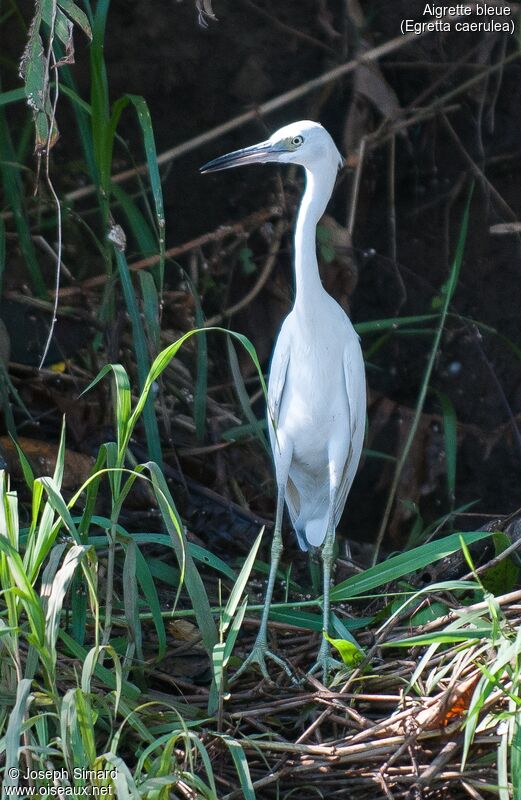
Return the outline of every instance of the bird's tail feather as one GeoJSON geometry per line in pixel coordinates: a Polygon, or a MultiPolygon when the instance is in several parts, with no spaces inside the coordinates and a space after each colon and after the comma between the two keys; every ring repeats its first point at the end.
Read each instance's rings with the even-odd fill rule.
{"type": "MultiPolygon", "coordinates": [[[[327,531],[327,518],[322,517],[320,518],[311,519],[306,521],[303,539],[304,539],[306,545],[305,550],[309,549],[309,547],[319,547],[325,539],[327,531]]],[[[299,545],[300,543],[300,535],[299,537],[299,545]]]]}
{"type": "Polygon", "coordinates": [[[298,542],[301,550],[309,550],[310,547],[319,547],[326,537],[327,529],[327,518],[320,517],[317,519],[308,519],[304,525],[295,525],[295,532],[297,535],[298,542]]]}

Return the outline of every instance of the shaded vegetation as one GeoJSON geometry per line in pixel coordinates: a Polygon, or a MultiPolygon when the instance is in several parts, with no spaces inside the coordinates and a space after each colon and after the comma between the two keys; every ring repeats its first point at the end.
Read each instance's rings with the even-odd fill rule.
{"type": "MultiPolygon", "coordinates": [[[[294,797],[521,798],[518,478],[520,449],[519,218],[520,155],[516,113],[520,82],[517,38],[500,34],[400,36],[400,19],[422,14],[423,3],[270,2],[142,4],[42,0],[34,6],[3,2],[0,24],[10,39],[2,64],[0,103],[0,171],[3,190],[0,220],[0,400],[3,418],[0,442],[0,761],[3,789],[28,783],[15,770],[66,769],[71,785],[106,785],[117,798],[287,798],[294,797]],[[255,140],[267,129],[300,117],[321,118],[348,157],[330,209],[318,227],[317,246],[324,284],[349,312],[362,338],[370,393],[365,459],[339,529],[333,640],[345,665],[328,688],[306,674],[322,632],[316,562],[305,563],[289,536],[269,625],[276,646],[302,680],[296,687],[274,668],[275,687],[250,674],[230,684],[259,623],[273,510],[273,482],[264,421],[264,377],[274,336],[292,298],[291,227],[302,184],[298,172],[199,179],[195,168],[207,158],[255,140]],[[355,565],[341,558],[345,536],[351,540],[355,565]],[[106,771],[96,777],[73,777],[75,767],[106,771]]],[[[49,778],[34,777],[28,782],[43,790],[49,778]]]]}

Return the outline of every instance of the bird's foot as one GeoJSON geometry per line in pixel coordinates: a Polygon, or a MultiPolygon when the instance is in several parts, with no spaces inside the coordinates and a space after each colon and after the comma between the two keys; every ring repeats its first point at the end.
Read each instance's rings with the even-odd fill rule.
{"type": "Polygon", "coordinates": [[[322,671],[322,679],[324,686],[328,686],[330,673],[346,667],[342,662],[336,659],[331,656],[330,647],[329,643],[324,639],[320,647],[315,664],[310,669],[307,674],[309,675],[313,675],[318,672],[322,671]]]}
{"type": "Polygon", "coordinates": [[[266,661],[270,660],[283,669],[293,683],[297,682],[294,674],[290,667],[283,658],[274,653],[269,649],[265,638],[257,638],[252,651],[231,679],[230,683],[234,682],[254,664],[258,666],[262,675],[268,682],[273,683],[273,681],[269,674],[266,661]]]}

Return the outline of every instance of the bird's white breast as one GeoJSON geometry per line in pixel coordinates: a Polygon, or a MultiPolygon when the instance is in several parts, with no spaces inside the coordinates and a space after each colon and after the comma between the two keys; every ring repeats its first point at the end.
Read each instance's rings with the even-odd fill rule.
{"type": "Polygon", "coordinates": [[[347,317],[335,302],[331,301],[322,316],[317,316],[315,326],[306,318],[304,326],[295,311],[289,315],[284,325],[282,345],[290,345],[290,356],[282,396],[277,427],[286,441],[289,437],[293,447],[293,464],[298,463],[301,469],[308,470],[327,476],[328,448],[332,437],[350,438],[348,401],[345,386],[343,360],[347,339],[353,337],[358,347],[358,340],[347,317]]]}

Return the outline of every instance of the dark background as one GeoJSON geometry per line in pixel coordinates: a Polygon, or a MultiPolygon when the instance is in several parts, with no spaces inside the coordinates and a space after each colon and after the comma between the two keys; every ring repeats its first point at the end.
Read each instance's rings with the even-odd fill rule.
{"type": "MultiPolygon", "coordinates": [[[[471,502],[470,512],[446,519],[445,527],[473,529],[493,515],[512,512],[519,504],[521,381],[520,352],[521,256],[519,234],[491,234],[491,226],[520,219],[520,64],[515,55],[518,37],[502,33],[429,33],[399,45],[372,68],[358,69],[285,106],[209,141],[163,167],[168,247],[178,245],[275,204],[283,204],[283,218],[292,221],[301,187],[300,173],[268,167],[201,176],[197,167],[212,157],[258,141],[285,123],[304,118],[318,119],[329,129],[348,161],[328,210],[338,225],[333,253],[319,251],[325,285],[348,309],[354,323],[431,314],[449,273],[471,183],[475,182],[463,266],[416,437],[403,472],[385,544],[389,550],[405,544],[413,530],[419,536],[432,522],[471,502]],[[448,496],[446,473],[444,396],[457,418],[457,474],[455,498],[448,496]],[[346,231],[362,138],[366,138],[352,240],[346,231]]],[[[128,91],[147,98],[159,153],[196,136],[397,36],[403,16],[421,20],[424,3],[267,0],[215,0],[215,17],[201,26],[193,2],[146,2],[112,2],[104,50],[113,100],[128,91]]],[[[271,462],[255,437],[218,449],[231,422],[211,407],[203,442],[179,419],[191,419],[190,382],[194,375],[194,352],[189,349],[181,356],[188,388],[168,396],[162,411],[166,462],[200,486],[215,490],[220,497],[271,519],[273,509],[271,462]]],[[[19,313],[5,305],[28,284],[14,243],[4,278],[4,317],[10,334],[12,363],[28,363],[29,374],[12,367],[13,381],[40,422],[33,426],[15,406],[14,414],[25,436],[56,442],[61,410],[68,411],[70,448],[90,456],[111,427],[110,405],[102,391],[78,402],[89,373],[70,381],[36,374],[19,313]]],[[[369,390],[369,449],[397,457],[413,415],[437,320],[384,334],[363,334],[369,390]]],[[[241,244],[206,246],[167,264],[163,318],[164,344],[195,323],[195,307],[185,276],[193,277],[203,313],[211,318],[242,298],[257,281],[273,232],[273,221],[252,231],[248,241],[250,269],[240,259],[241,244]]],[[[292,303],[291,230],[283,237],[276,265],[264,289],[229,324],[252,340],[266,369],[276,331],[292,303]]],[[[116,286],[119,314],[109,324],[98,321],[100,294],[87,289],[69,303],[88,311],[97,325],[89,326],[84,318],[58,323],[56,360],[64,354],[73,362],[97,334],[104,341],[97,360],[119,358],[132,370],[127,323],[116,286]]],[[[340,529],[346,536],[365,542],[374,541],[390,486],[393,462],[368,454],[354,485],[340,529]]],[[[52,154],[52,173],[61,195],[88,183],[69,104],[61,97],[57,114],[61,137],[52,154]]],[[[224,340],[209,338],[209,394],[222,409],[245,421],[231,384],[224,340]]],[[[65,228],[65,261],[78,282],[103,271],[96,253],[73,224],[65,228]]],[[[88,47],[81,32],[76,32],[76,64],[72,69],[81,96],[89,95],[88,47]]],[[[187,493],[184,509],[196,532],[206,537],[229,525],[208,503],[204,525],[198,522],[187,493]]],[[[19,86],[13,67],[23,44],[22,27],[13,23],[7,47],[11,61],[4,88],[19,86]]],[[[130,116],[120,130],[136,163],[142,163],[141,135],[130,116]]],[[[251,365],[241,354],[240,363],[259,419],[264,411],[251,365]]],[[[114,173],[132,165],[123,147],[115,151],[114,173]]],[[[78,214],[93,218],[92,202],[87,197],[74,204],[78,214]]],[[[22,123],[24,109],[9,109],[11,124],[22,123]]],[[[129,262],[140,256],[130,235],[127,248],[129,262]]]]}

